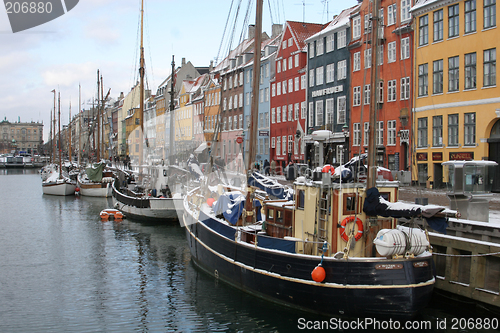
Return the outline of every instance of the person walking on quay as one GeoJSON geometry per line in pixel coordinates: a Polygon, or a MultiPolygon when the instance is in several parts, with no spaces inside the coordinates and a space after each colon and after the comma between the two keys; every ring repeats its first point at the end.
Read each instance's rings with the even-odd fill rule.
{"type": "Polygon", "coordinates": [[[263,167],[264,167],[264,171],[266,176],[269,176],[270,174],[270,165],[267,159],[265,159],[263,167]]]}
{"type": "Polygon", "coordinates": [[[276,175],[276,163],[274,159],[272,159],[270,166],[271,175],[274,176],[276,175]]]}

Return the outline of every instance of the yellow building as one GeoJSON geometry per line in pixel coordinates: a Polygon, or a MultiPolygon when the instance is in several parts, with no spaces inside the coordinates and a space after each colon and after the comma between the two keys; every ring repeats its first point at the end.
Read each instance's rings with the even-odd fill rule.
{"type": "Polygon", "coordinates": [[[500,36],[500,32],[496,25],[496,7],[495,0],[469,0],[465,1],[435,0],[418,0],[412,8],[415,24],[414,71],[415,69],[413,118],[414,124],[414,158],[412,179],[428,186],[441,187],[447,180],[447,175],[443,173],[441,163],[450,160],[500,160],[500,90],[496,83],[496,48],[500,36]]]}
{"type": "Polygon", "coordinates": [[[175,133],[176,151],[180,158],[185,158],[184,153],[192,152],[196,147],[196,146],[193,140],[193,106],[191,102],[191,94],[190,94],[194,81],[184,80],[179,95],[179,108],[175,110],[175,133]]]}

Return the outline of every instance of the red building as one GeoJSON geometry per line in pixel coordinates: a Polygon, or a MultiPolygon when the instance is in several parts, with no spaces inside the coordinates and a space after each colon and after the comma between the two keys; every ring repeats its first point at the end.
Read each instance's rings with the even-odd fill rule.
{"type": "Polygon", "coordinates": [[[275,77],[271,82],[271,109],[270,134],[271,140],[270,159],[277,161],[277,165],[285,166],[290,161],[304,161],[304,146],[303,139],[307,113],[306,102],[306,94],[307,48],[306,39],[323,29],[325,25],[299,22],[287,21],[282,36],[282,40],[278,48],[276,58],[276,72],[275,77]]]}
{"type": "Polygon", "coordinates": [[[369,118],[369,107],[371,98],[377,98],[378,110],[376,132],[377,164],[393,171],[402,170],[408,170],[410,163],[410,141],[412,94],[412,60],[413,32],[411,24],[412,18],[410,11],[412,0],[403,0],[399,1],[387,0],[379,1],[377,16],[373,12],[374,1],[363,0],[358,11],[351,13],[351,41],[349,45],[351,53],[351,97],[352,106],[350,127],[351,139],[351,157],[366,152],[368,148],[369,118]],[[377,87],[371,87],[372,56],[376,54],[371,50],[375,44],[377,51],[377,87]],[[378,18],[378,33],[374,34],[372,30],[372,19],[378,18]]]}

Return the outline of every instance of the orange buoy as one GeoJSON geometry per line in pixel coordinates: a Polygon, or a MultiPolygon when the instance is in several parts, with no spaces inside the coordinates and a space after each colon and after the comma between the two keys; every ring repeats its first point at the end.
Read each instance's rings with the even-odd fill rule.
{"type": "Polygon", "coordinates": [[[124,217],[123,213],[120,211],[116,209],[104,209],[100,214],[102,220],[106,221],[111,217],[116,221],[121,221],[124,217]]]}
{"type": "Polygon", "coordinates": [[[211,207],[212,207],[212,206],[215,201],[215,199],[213,198],[208,198],[207,201],[208,206],[211,207]]]}
{"type": "Polygon", "coordinates": [[[364,227],[363,226],[363,222],[358,218],[353,216],[349,216],[342,221],[339,228],[338,227],[339,233],[340,235],[345,242],[347,242],[349,238],[347,234],[346,233],[346,227],[347,223],[354,222],[355,222],[358,228],[358,230],[354,238],[356,242],[357,241],[363,236],[364,227]]]}
{"type": "Polygon", "coordinates": [[[319,265],[315,267],[311,274],[312,278],[315,282],[323,282],[326,276],[326,273],[324,269],[321,265],[319,265]]]}
{"type": "Polygon", "coordinates": [[[101,211],[100,216],[102,220],[108,220],[109,216],[109,214],[107,212],[103,211],[101,211]]]}
{"type": "Polygon", "coordinates": [[[80,192],[80,188],[78,187],[76,187],[75,190],[76,193],[80,192]]]}

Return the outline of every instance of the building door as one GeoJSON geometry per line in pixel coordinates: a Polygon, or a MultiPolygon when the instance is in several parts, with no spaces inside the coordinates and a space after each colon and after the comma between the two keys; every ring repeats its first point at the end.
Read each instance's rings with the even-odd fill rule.
{"type": "Polygon", "coordinates": [[[492,192],[500,192],[500,124],[500,120],[497,121],[492,128],[490,135],[490,137],[487,141],[489,145],[488,159],[497,162],[499,165],[495,168],[495,172],[493,180],[492,192]]]}
{"type": "Polygon", "coordinates": [[[428,177],[428,167],[427,163],[422,163],[424,164],[418,164],[418,185],[423,186],[424,186],[425,188],[428,177]]]}
{"type": "Polygon", "coordinates": [[[434,180],[433,182],[434,188],[439,189],[443,187],[443,171],[441,163],[434,163],[434,180]]]}

